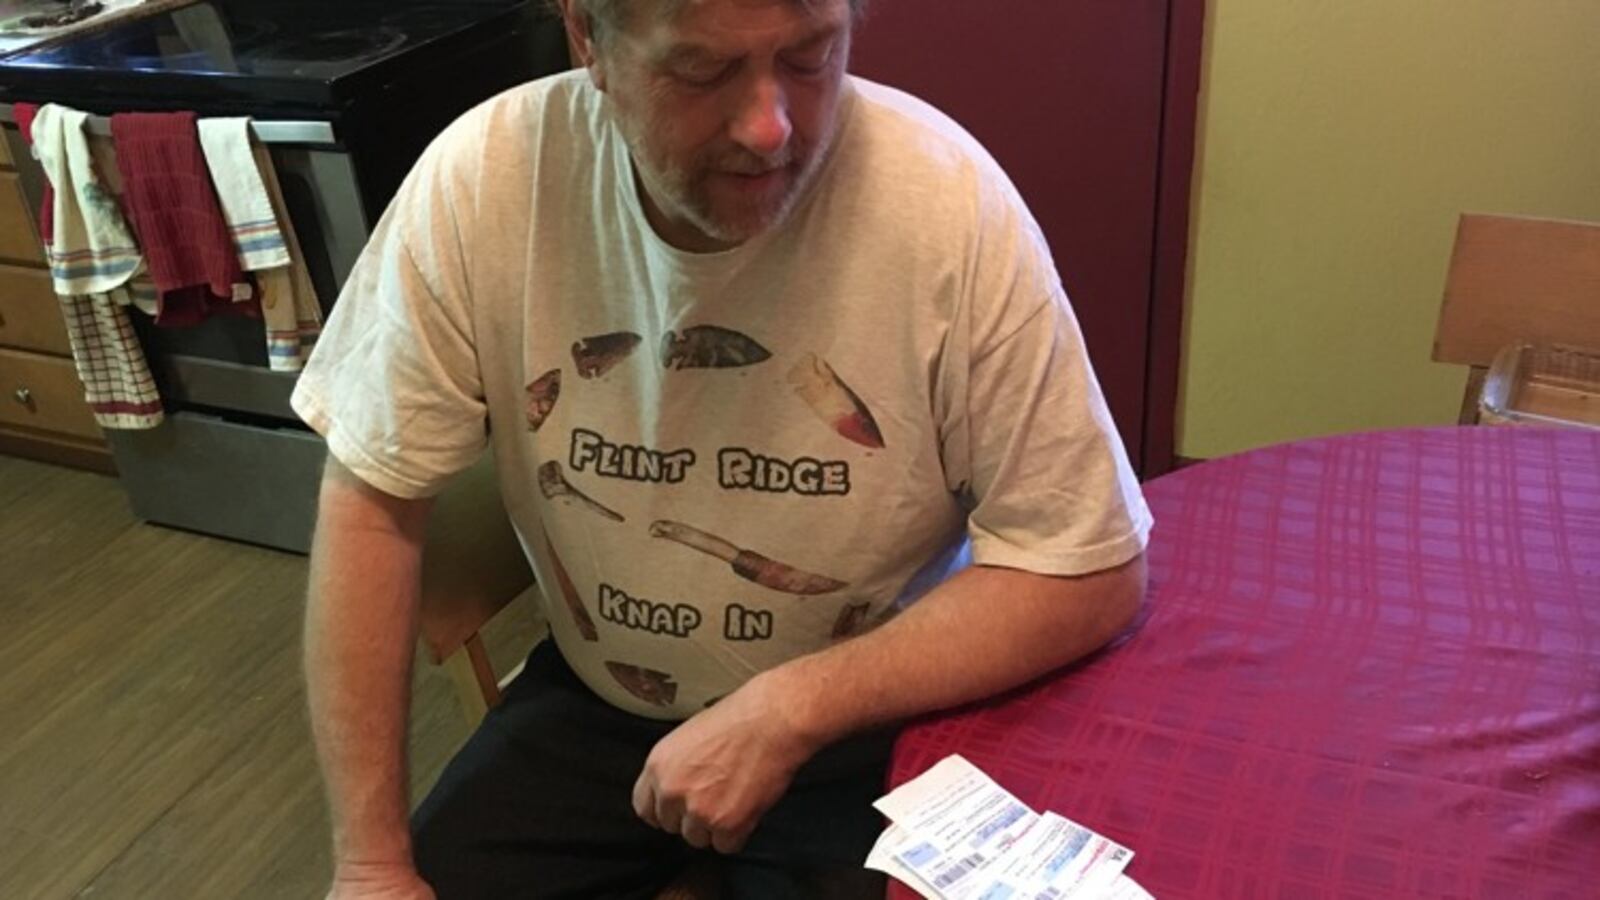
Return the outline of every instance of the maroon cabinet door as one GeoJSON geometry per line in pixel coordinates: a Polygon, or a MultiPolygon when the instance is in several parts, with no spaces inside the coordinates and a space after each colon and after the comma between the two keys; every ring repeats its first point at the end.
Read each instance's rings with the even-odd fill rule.
{"type": "Polygon", "coordinates": [[[907,90],[942,109],[976,136],[1010,175],[1044,230],[1084,331],[1092,359],[1135,466],[1143,459],[1164,83],[1169,0],[872,0],[867,22],[857,38],[851,69],[858,75],[907,90]]]}

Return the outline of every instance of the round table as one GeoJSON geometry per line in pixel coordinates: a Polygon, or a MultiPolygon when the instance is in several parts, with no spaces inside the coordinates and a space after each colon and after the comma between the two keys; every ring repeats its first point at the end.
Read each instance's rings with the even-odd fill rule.
{"type": "MultiPolygon", "coordinates": [[[[1007,696],[912,725],[897,744],[890,780],[899,785],[951,753],[961,753],[1034,808],[1055,810],[1136,850],[1128,873],[1161,900],[1235,898],[1600,897],[1600,433],[1508,428],[1455,428],[1377,432],[1277,446],[1184,469],[1145,486],[1157,523],[1150,550],[1151,589],[1143,620],[1125,637],[1090,659],[1007,696]]],[[[896,883],[890,897],[916,896],[896,883]]]]}

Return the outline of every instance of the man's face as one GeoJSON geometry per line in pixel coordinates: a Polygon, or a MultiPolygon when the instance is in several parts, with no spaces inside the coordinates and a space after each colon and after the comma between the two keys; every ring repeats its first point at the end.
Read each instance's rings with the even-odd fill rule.
{"type": "Polygon", "coordinates": [[[606,39],[593,70],[598,85],[607,93],[633,157],[650,221],[665,240],[682,249],[705,252],[739,244],[781,223],[814,181],[836,129],[839,100],[849,50],[852,22],[847,0],[827,0],[806,5],[788,0],[687,0],[675,16],[642,9],[606,39]]]}

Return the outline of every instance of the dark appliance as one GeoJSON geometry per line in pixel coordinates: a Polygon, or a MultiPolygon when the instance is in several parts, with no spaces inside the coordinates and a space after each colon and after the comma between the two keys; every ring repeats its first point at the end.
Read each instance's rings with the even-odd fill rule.
{"type": "MultiPolygon", "coordinates": [[[[269,147],[306,262],[325,310],[329,309],[379,215],[427,143],[461,112],[502,90],[569,66],[561,22],[539,0],[206,0],[0,61],[0,121],[33,203],[41,198],[42,177],[15,128],[12,102],[58,102],[97,114],[89,127],[108,132],[104,116],[118,111],[186,109],[205,115],[253,116],[258,137],[269,147]]],[[[106,431],[135,513],[148,521],[298,551],[308,550],[324,446],[287,405],[295,375],[268,370],[260,322],[223,316],[189,329],[156,329],[140,321],[139,333],[169,413],[165,425],[149,431],[106,431]]]]}

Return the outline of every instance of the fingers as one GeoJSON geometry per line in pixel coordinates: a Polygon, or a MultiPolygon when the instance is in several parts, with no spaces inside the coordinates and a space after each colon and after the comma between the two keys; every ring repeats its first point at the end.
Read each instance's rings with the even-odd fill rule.
{"type": "Polygon", "coordinates": [[[683,825],[686,818],[686,808],[683,798],[663,792],[657,791],[655,795],[655,819],[656,827],[668,833],[683,833],[683,825]]]}
{"type": "Polygon", "coordinates": [[[687,839],[689,835],[685,827],[687,817],[684,799],[670,792],[660,790],[647,770],[636,781],[633,789],[632,804],[636,815],[648,825],[670,833],[682,833],[687,839]]]}
{"type": "Polygon", "coordinates": [[[752,828],[719,829],[711,825],[707,819],[689,812],[684,798],[660,791],[648,774],[642,774],[633,787],[632,803],[635,813],[647,824],[666,832],[681,835],[688,844],[699,849],[713,848],[724,854],[737,852],[744,844],[752,828]]]}
{"type": "Polygon", "coordinates": [[[682,822],[681,833],[684,839],[689,845],[698,849],[705,849],[711,847],[714,841],[714,834],[711,828],[698,818],[692,815],[684,815],[682,822]]]}
{"type": "Polygon", "coordinates": [[[753,828],[747,827],[742,829],[715,831],[712,835],[712,845],[717,852],[725,855],[736,853],[743,847],[753,828]]]}
{"type": "Polygon", "coordinates": [[[662,827],[656,815],[656,799],[652,780],[647,770],[636,780],[632,794],[632,805],[637,816],[648,825],[658,828],[662,827]]]}
{"type": "Polygon", "coordinates": [[[734,828],[718,828],[706,819],[689,812],[682,812],[679,818],[679,827],[662,829],[681,835],[687,844],[698,849],[715,849],[718,853],[729,854],[735,853],[743,847],[752,829],[748,827],[734,828]]]}

